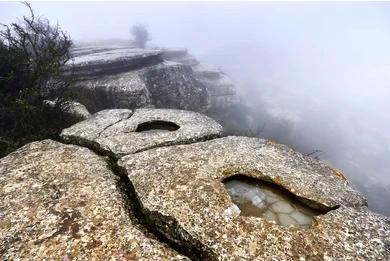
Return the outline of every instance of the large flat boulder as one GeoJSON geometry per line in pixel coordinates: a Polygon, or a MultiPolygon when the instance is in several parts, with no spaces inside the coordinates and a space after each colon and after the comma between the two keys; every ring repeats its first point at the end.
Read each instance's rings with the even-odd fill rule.
{"type": "Polygon", "coordinates": [[[0,260],[7,260],[154,260],[189,260],[158,240],[139,225],[133,215],[129,210],[129,200],[121,191],[121,183],[118,176],[111,171],[105,159],[97,155],[88,149],[76,146],[63,144],[49,140],[45,140],[28,144],[0,160],[0,260]]]}
{"type": "Polygon", "coordinates": [[[76,124],[62,131],[61,138],[67,142],[87,146],[108,155],[118,158],[124,155],[131,154],[157,147],[192,143],[222,136],[222,127],[212,119],[199,113],[187,111],[167,109],[138,109],[132,114],[127,110],[107,110],[97,113],[87,120],[76,124]]]}
{"type": "Polygon", "coordinates": [[[161,51],[154,49],[123,48],[122,48],[116,49],[99,49],[94,51],[94,48],[89,52],[85,52],[74,57],[69,62],[69,66],[72,65],[73,67],[70,73],[79,78],[86,78],[129,71],[135,69],[160,63],[162,60],[161,55],[161,51]]]}
{"type": "Polygon", "coordinates": [[[235,137],[227,137],[199,143],[153,149],[120,158],[119,164],[127,174],[134,188],[134,192],[142,208],[142,212],[150,227],[159,231],[174,243],[192,251],[192,257],[201,260],[390,260],[390,220],[382,215],[371,212],[366,208],[367,202],[357,191],[352,188],[342,173],[323,162],[305,156],[283,145],[255,138],[235,137]],[[245,177],[259,183],[267,183],[281,191],[287,192],[287,199],[281,200],[262,190],[260,185],[254,187],[236,180],[237,177],[245,177]],[[295,218],[296,224],[290,223],[295,218]],[[253,206],[259,210],[253,211],[253,206]]]}

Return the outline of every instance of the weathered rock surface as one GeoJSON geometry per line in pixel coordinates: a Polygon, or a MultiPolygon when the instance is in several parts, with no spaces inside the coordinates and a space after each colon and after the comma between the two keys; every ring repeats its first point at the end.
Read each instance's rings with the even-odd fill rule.
{"type": "Polygon", "coordinates": [[[130,110],[105,110],[94,115],[89,119],[72,126],[62,131],[61,136],[65,141],[87,146],[103,153],[116,157],[134,153],[156,147],[190,143],[209,139],[221,136],[222,132],[222,127],[212,119],[204,115],[195,112],[166,109],[137,109],[132,116],[130,110]],[[155,128],[151,126],[149,131],[141,131],[139,126],[151,124],[158,122],[160,126],[155,128]],[[170,130],[172,125],[179,128],[176,130],[170,130]],[[150,131],[154,129],[154,133],[150,131]]]}
{"type": "Polygon", "coordinates": [[[143,72],[143,77],[152,97],[154,105],[158,108],[164,108],[181,109],[197,111],[203,112],[209,108],[209,99],[207,91],[204,85],[199,82],[193,75],[191,66],[167,62],[162,64],[151,67],[147,69],[143,72]]]}
{"type": "Polygon", "coordinates": [[[183,64],[191,66],[195,76],[195,78],[199,80],[206,87],[209,94],[210,104],[210,108],[225,108],[239,103],[239,98],[235,91],[235,87],[231,79],[219,69],[215,66],[202,64],[198,61],[192,56],[188,53],[187,49],[162,49],[162,56],[165,60],[172,61],[183,64]]]}
{"type": "Polygon", "coordinates": [[[73,61],[74,66],[73,73],[77,80],[69,91],[77,101],[83,104],[93,113],[104,109],[123,108],[131,109],[140,108],[169,108],[190,110],[203,112],[209,108],[210,98],[206,88],[201,82],[196,79],[194,73],[189,65],[170,62],[163,62],[161,55],[163,51],[156,49],[140,49],[122,46],[83,46],[72,51],[74,57],[73,61]]]}
{"type": "MultiPolygon", "coordinates": [[[[74,101],[65,101],[61,106],[61,110],[66,114],[75,119],[79,120],[83,120],[87,119],[91,115],[86,107],[82,104],[78,102],[74,101]]],[[[48,107],[54,108],[56,105],[56,101],[50,100],[45,100],[45,105],[50,106],[48,107]]]]}
{"type": "Polygon", "coordinates": [[[151,226],[158,230],[173,242],[193,250],[193,254],[200,260],[390,260],[390,220],[384,216],[370,212],[366,207],[366,200],[352,188],[342,174],[324,163],[298,153],[285,146],[259,139],[239,137],[228,137],[200,143],[153,149],[121,158],[118,163],[127,173],[142,208],[142,213],[151,226]],[[328,213],[315,217],[310,228],[285,227],[262,218],[241,216],[232,202],[222,182],[223,180],[238,174],[271,182],[288,190],[308,206],[328,213]]]}
{"type": "Polygon", "coordinates": [[[97,143],[95,141],[105,129],[123,120],[129,118],[133,114],[133,110],[123,109],[116,109],[114,110],[103,110],[94,114],[86,120],[80,122],[66,129],[61,132],[61,136],[66,142],[88,147],[96,151],[100,151],[100,145],[97,143]]]}
{"type": "Polygon", "coordinates": [[[154,107],[150,92],[149,91],[143,77],[138,70],[110,75],[104,75],[91,79],[78,81],[71,89],[71,91],[77,99],[80,102],[94,112],[106,109],[121,108],[132,109],[154,107]]]}
{"type": "Polygon", "coordinates": [[[99,75],[113,74],[132,70],[160,63],[162,60],[161,55],[161,51],[154,49],[141,49],[128,47],[130,48],[107,49],[101,48],[93,52],[92,48],[90,52],[76,54],[71,61],[74,67],[73,74],[77,77],[86,78],[99,75]]]}
{"type": "Polygon", "coordinates": [[[105,159],[87,149],[71,145],[66,145],[48,140],[31,143],[0,160],[0,260],[183,260],[188,260],[164,244],[160,242],[152,235],[141,228],[139,224],[134,221],[128,209],[129,202],[119,190],[118,177],[111,172],[105,159]]]}

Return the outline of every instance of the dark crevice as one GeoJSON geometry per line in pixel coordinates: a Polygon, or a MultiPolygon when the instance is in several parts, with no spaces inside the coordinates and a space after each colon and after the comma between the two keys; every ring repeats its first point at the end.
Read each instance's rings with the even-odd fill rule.
{"type": "MultiPolygon", "coordinates": [[[[218,260],[216,254],[209,249],[205,249],[202,243],[195,239],[182,228],[174,218],[168,216],[164,216],[160,213],[156,212],[151,212],[143,208],[141,203],[136,194],[135,189],[128,176],[125,170],[116,163],[123,155],[116,155],[112,152],[107,150],[103,150],[97,143],[75,137],[67,139],[66,143],[89,148],[98,155],[107,158],[108,166],[111,171],[118,177],[117,183],[117,187],[123,196],[130,219],[136,225],[138,225],[142,232],[148,237],[152,235],[159,241],[167,245],[180,254],[196,261],[210,260],[211,261],[218,260]]],[[[217,133],[198,140],[189,140],[175,145],[181,145],[205,141],[220,137],[217,133]]],[[[165,147],[174,144],[159,144],[159,145],[147,148],[136,152],[137,153],[159,147],[165,147]]],[[[117,123],[126,119],[120,119],[117,123]]]]}
{"type": "Polygon", "coordinates": [[[178,225],[176,220],[170,217],[163,216],[159,213],[155,212],[151,213],[144,209],[137,196],[134,187],[126,173],[126,171],[117,164],[117,160],[110,157],[108,163],[111,170],[118,178],[117,186],[124,198],[131,220],[136,224],[140,224],[145,229],[143,233],[152,233],[157,239],[157,240],[166,244],[180,254],[186,256],[192,260],[217,260],[215,254],[202,248],[202,244],[196,240],[191,238],[191,236],[178,225]],[[165,225],[170,223],[170,226],[165,225]]]}
{"type": "Polygon", "coordinates": [[[201,138],[199,138],[195,140],[191,139],[183,140],[183,141],[172,144],[171,142],[161,143],[156,145],[141,149],[138,150],[133,153],[129,154],[120,155],[120,157],[117,157],[118,159],[124,156],[130,155],[142,152],[153,149],[158,148],[160,148],[172,146],[185,145],[196,143],[199,143],[214,139],[219,138],[222,136],[218,134],[210,134],[212,135],[205,136],[201,138]]]}
{"type": "Polygon", "coordinates": [[[109,124],[109,125],[104,127],[102,131],[100,131],[96,138],[93,139],[95,140],[100,137],[101,137],[102,133],[110,127],[124,120],[126,120],[130,118],[133,114],[135,112],[131,111],[128,116],[125,117],[120,119],[119,120],[114,122],[114,123],[109,124]]]}

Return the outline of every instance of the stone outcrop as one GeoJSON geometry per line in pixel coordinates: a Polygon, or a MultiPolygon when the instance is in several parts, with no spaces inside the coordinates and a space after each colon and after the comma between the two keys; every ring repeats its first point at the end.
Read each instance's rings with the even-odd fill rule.
{"type": "Polygon", "coordinates": [[[137,223],[129,210],[129,203],[120,190],[119,178],[109,169],[107,161],[85,148],[46,140],[29,144],[0,160],[0,260],[7,260],[185,260],[189,260],[161,242],[137,223]]]}
{"type": "Polygon", "coordinates": [[[104,109],[121,108],[132,109],[154,107],[151,94],[138,70],[110,75],[104,75],[91,79],[79,81],[71,88],[71,91],[79,102],[83,104],[93,112],[99,111],[104,109]]]}
{"type": "Polygon", "coordinates": [[[204,112],[211,108],[226,108],[239,102],[234,85],[228,76],[215,67],[202,64],[188,53],[187,49],[140,49],[127,45],[121,44],[117,45],[86,45],[75,47],[72,51],[73,58],[69,63],[67,74],[72,74],[77,80],[70,92],[78,102],[85,105],[90,112],[96,112],[104,109],[123,108],[129,109],[144,108],[167,108],[191,110],[200,112],[204,112]]]}
{"type": "Polygon", "coordinates": [[[303,155],[283,145],[260,139],[234,136],[221,138],[223,128],[213,120],[199,113],[166,109],[117,109],[101,111],[62,131],[61,137],[68,145],[48,140],[31,143],[0,160],[0,260],[32,259],[43,260],[190,260],[311,260],[390,260],[390,219],[367,210],[367,202],[350,184],[342,173],[323,162],[303,155]]]}
{"type": "Polygon", "coordinates": [[[212,119],[199,113],[178,110],[160,109],[141,109],[135,110],[134,114],[129,110],[122,110],[110,110],[102,111],[94,115],[90,118],[62,131],[61,136],[66,142],[71,142],[75,144],[84,145],[102,153],[111,155],[116,158],[156,147],[190,143],[222,136],[222,127],[212,119]]]}
{"type": "Polygon", "coordinates": [[[151,94],[154,105],[158,108],[187,109],[191,109],[195,111],[203,111],[209,107],[209,99],[207,91],[203,85],[199,81],[194,78],[191,67],[187,65],[183,65],[175,63],[165,62],[166,63],[149,68],[143,72],[143,77],[151,94]]]}
{"type": "Polygon", "coordinates": [[[72,73],[78,79],[70,90],[75,99],[86,106],[90,112],[96,112],[104,109],[121,108],[133,109],[140,108],[149,108],[153,107],[183,109],[203,112],[209,108],[210,100],[206,87],[196,79],[190,66],[178,63],[164,62],[162,56],[162,51],[157,49],[141,49],[121,46],[83,46],[73,50],[74,59],[69,63],[68,74],[72,73]]]}
{"type": "Polygon", "coordinates": [[[159,231],[172,241],[185,247],[195,249],[194,254],[200,260],[384,260],[389,259],[390,230],[389,219],[381,215],[370,212],[366,207],[367,203],[363,197],[349,185],[343,174],[324,163],[298,153],[285,146],[254,138],[228,137],[200,143],[154,149],[121,158],[119,164],[128,175],[141,206],[144,217],[154,229],[159,231]],[[306,229],[293,226],[285,227],[267,219],[242,216],[233,203],[223,183],[224,180],[236,175],[242,175],[272,183],[283,188],[291,193],[301,202],[323,214],[315,216],[310,227],[306,229]]]}
{"type": "MultiPolygon", "coordinates": [[[[91,116],[91,115],[86,107],[82,104],[78,102],[74,101],[67,101],[62,104],[61,105],[61,111],[72,118],[76,120],[84,120],[91,116]]],[[[50,100],[46,100],[44,101],[45,103],[44,104],[50,108],[54,108],[56,105],[56,101],[50,100]]]]}
{"type": "Polygon", "coordinates": [[[209,94],[210,102],[210,108],[225,108],[239,103],[239,99],[237,93],[236,95],[235,87],[231,79],[219,69],[215,66],[202,64],[198,61],[192,56],[188,53],[187,49],[163,49],[162,57],[168,61],[172,61],[190,66],[194,72],[195,78],[199,80],[206,88],[209,94]]]}
{"type": "Polygon", "coordinates": [[[110,50],[98,48],[99,49],[92,49],[87,53],[73,52],[74,54],[72,61],[73,68],[72,68],[74,76],[81,78],[86,78],[129,71],[135,69],[157,64],[161,62],[161,51],[153,49],[124,48],[112,49],[110,50]]]}

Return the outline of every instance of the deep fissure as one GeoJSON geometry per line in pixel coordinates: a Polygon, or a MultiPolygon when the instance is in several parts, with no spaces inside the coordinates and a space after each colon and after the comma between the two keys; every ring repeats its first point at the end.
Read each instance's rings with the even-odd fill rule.
{"type": "MultiPolygon", "coordinates": [[[[195,246],[184,239],[179,235],[180,239],[176,241],[167,237],[164,233],[159,230],[160,225],[155,224],[154,220],[147,215],[145,215],[137,196],[133,185],[124,170],[117,164],[118,158],[105,151],[97,149],[92,146],[86,146],[99,156],[106,157],[108,166],[114,175],[118,177],[117,186],[126,204],[127,211],[132,222],[141,226],[141,231],[148,237],[151,236],[146,234],[149,233],[155,237],[159,241],[168,245],[172,249],[184,256],[196,261],[211,260],[217,260],[213,254],[206,250],[201,249],[201,244],[199,241],[195,246]]],[[[149,216],[156,216],[154,212],[149,216]]],[[[75,142],[74,145],[81,146],[75,142]]]]}

